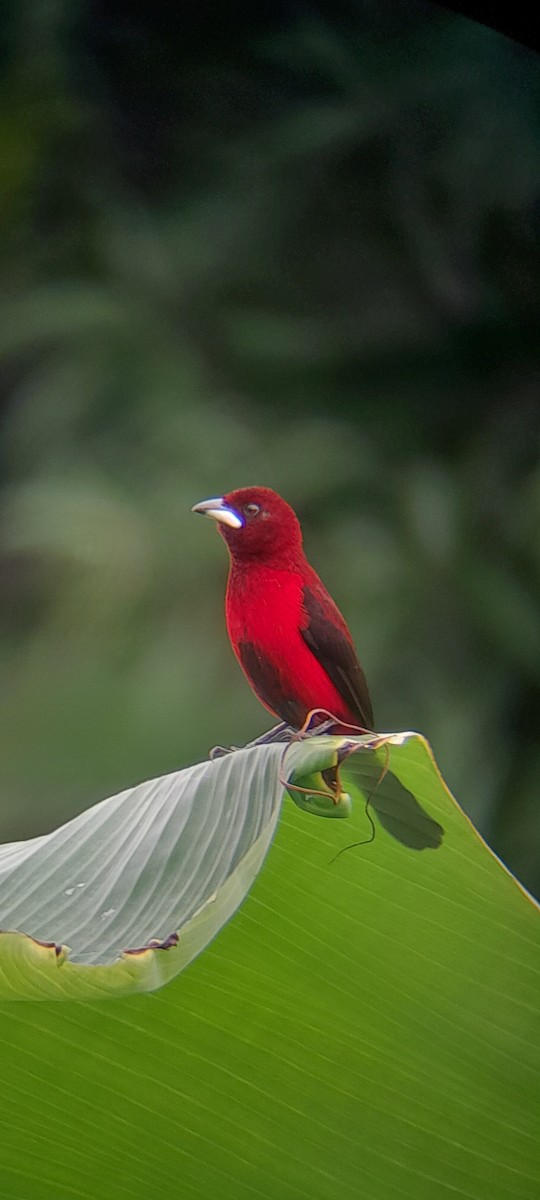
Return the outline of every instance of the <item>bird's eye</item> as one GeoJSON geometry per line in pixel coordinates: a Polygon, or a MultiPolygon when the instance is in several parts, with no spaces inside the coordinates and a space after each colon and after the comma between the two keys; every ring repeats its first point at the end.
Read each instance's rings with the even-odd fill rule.
{"type": "Polygon", "coordinates": [[[244,506],[243,511],[246,516],[255,516],[259,513],[260,509],[259,505],[255,503],[249,503],[244,506]]]}

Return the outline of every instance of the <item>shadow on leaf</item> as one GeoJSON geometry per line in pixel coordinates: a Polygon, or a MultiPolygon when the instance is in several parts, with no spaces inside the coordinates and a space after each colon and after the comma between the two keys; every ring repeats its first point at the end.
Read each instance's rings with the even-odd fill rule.
{"type": "Polygon", "coordinates": [[[410,849],[420,850],[429,848],[436,849],[441,845],[444,834],[442,826],[427,814],[410,791],[406,789],[396,776],[389,772],[384,781],[384,788],[378,789],[373,793],[369,803],[384,829],[394,838],[410,849]]]}
{"type": "Polygon", "coordinates": [[[410,790],[406,788],[391,770],[385,770],[385,764],[378,756],[370,761],[355,755],[348,758],[346,772],[348,778],[345,786],[358,790],[387,833],[407,848],[416,850],[437,849],[442,844],[444,828],[426,812],[410,790]]]}

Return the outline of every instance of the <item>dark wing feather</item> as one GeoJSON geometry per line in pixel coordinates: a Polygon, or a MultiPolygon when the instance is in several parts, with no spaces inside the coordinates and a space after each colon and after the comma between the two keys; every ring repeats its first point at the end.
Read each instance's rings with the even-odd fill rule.
{"type": "Polygon", "coordinates": [[[353,645],[346,633],[343,618],[320,584],[322,596],[318,595],[316,590],[306,585],[303,594],[304,607],[308,617],[308,624],[301,632],[303,638],[356,718],[360,726],[368,730],[374,730],[374,717],[367,682],[353,645]]]}
{"type": "Polygon", "coordinates": [[[240,642],[238,646],[238,655],[242,666],[254,691],[265,707],[284,721],[296,728],[300,728],[305,718],[305,710],[299,702],[285,693],[280,675],[264,655],[250,642],[240,642]]]}

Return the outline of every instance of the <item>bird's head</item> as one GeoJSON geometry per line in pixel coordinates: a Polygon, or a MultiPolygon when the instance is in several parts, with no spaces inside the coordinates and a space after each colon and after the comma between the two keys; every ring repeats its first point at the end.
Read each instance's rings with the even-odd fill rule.
{"type": "Polygon", "coordinates": [[[235,490],[223,496],[203,501],[193,506],[192,510],[212,518],[218,524],[218,528],[228,545],[231,556],[234,561],[289,559],[294,558],[302,548],[302,536],[299,521],[290,505],[271,489],[262,487],[249,487],[235,490]]]}

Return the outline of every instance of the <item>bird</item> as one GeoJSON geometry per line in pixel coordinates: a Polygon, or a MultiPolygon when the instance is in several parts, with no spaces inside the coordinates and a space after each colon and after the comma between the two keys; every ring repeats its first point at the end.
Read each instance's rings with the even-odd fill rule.
{"type": "Polygon", "coordinates": [[[245,487],[195,504],[191,510],[214,520],[227,545],[230,560],[225,606],[227,631],[235,655],[251,687],[265,708],[294,730],[302,730],[314,710],[324,710],[313,717],[315,726],[330,716],[340,725],[374,731],[374,716],[367,682],[345,619],[304,553],[301,526],[294,509],[278,494],[268,487],[245,487]]]}

